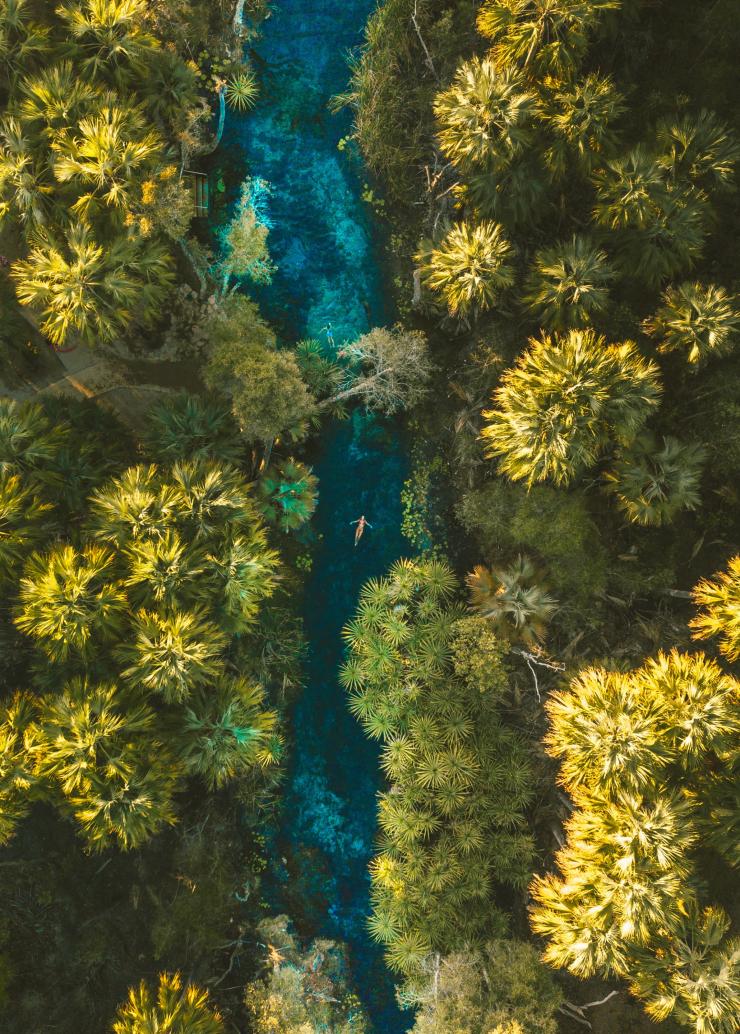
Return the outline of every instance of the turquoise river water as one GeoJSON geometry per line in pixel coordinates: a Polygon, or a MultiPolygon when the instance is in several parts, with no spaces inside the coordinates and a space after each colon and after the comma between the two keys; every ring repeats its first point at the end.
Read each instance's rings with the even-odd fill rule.
{"type": "MultiPolygon", "coordinates": [[[[336,677],[342,656],[341,628],[351,615],[363,582],[382,573],[405,549],[400,532],[400,495],[407,468],[402,436],[396,426],[356,413],[352,419],[326,428],[310,459],[320,480],[320,499],[314,527],[319,539],[305,596],[304,621],[310,648],[307,686],[294,711],[295,742],[273,854],[275,863],[266,891],[272,904],[297,919],[305,935],[337,938],[348,944],[356,986],[378,1034],[399,1034],[409,1026],[409,1017],[398,1010],[381,951],[369,938],[365,925],[369,907],[368,862],[373,852],[379,782],[378,752],[352,717],[336,677]],[[364,513],[372,526],[355,550],[351,522],[364,513]]],[[[262,97],[256,108],[245,118],[230,116],[223,146],[253,176],[269,181],[270,252],[278,268],[272,284],[258,293],[261,307],[286,342],[312,336],[326,341],[329,325],[337,347],[372,327],[391,323],[369,210],[361,198],[362,175],[337,145],[349,129],[349,116],[329,114],[327,101],[347,85],[347,51],[359,44],[373,0],[279,0],[252,57],[261,73],[262,97]]]]}

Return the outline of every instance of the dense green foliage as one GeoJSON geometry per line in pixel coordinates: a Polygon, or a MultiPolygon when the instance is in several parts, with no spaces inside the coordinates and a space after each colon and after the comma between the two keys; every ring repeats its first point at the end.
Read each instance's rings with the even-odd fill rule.
{"type": "Polygon", "coordinates": [[[361,593],[357,618],[344,630],[350,653],[341,677],[350,692],[350,705],[370,736],[384,742],[381,764],[390,784],[379,800],[380,851],[372,863],[373,898],[372,935],[385,944],[389,965],[410,977],[420,977],[428,953],[454,951],[481,934],[492,921],[492,895],[499,882],[521,886],[529,871],[532,844],[523,830],[524,811],[533,793],[527,750],[519,737],[503,725],[497,705],[505,672],[499,647],[482,620],[471,625],[451,599],[457,586],[451,571],[438,561],[399,561],[384,579],[369,583],[361,593]],[[463,650],[454,646],[461,635],[465,643],[463,650]]]}
{"type": "MultiPolygon", "coordinates": [[[[400,305],[410,325],[426,328],[442,373],[413,428],[424,445],[409,484],[444,515],[453,510],[464,530],[423,546],[448,550],[458,568],[469,571],[470,607],[505,644],[507,677],[519,720],[560,761],[562,784],[574,798],[573,814],[541,758],[534,767],[547,786],[548,829],[534,825],[537,845],[563,873],[534,880],[533,928],[547,937],[546,960],[582,977],[621,975],[654,1019],[708,1034],[733,1030],[738,1009],[737,918],[730,867],[737,864],[737,682],[710,657],[692,652],[683,603],[693,583],[738,554],[739,388],[736,166],[740,158],[734,67],[740,11],[735,0],[704,6],[619,0],[418,0],[386,0],[372,16],[346,99],[355,112],[355,140],[392,199],[389,251],[400,305]],[[531,705],[532,682],[551,719],[549,733],[531,705]]],[[[451,957],[426,956],[429,998],[419,997],[418,1030],[527,1031],[546,1019],[481,1013],[490,990],[477,949],[468,945],[451,957]],[[439,992],[452,958],[456,982],[448,998],[439,992]]],[[[734,662],[738,659],[736,556],[722,572],[697,584],[691,630],[734,662]]],[[[651,1023],[613,999],[603,1029],[650,1029],[651,1023]]],[[[569,1032],[592,1017],[567,1005],[562,1023],[569,1032]]],[[[495,911],[480,936],[501,937],[495,911]]]]}

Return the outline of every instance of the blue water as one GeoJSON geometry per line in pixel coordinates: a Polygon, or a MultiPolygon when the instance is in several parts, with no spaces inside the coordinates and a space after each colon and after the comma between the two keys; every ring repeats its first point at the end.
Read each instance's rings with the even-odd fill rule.
{"type": "MultiPolygon", "coordinates": [[[[411,1024],[395,1005],[393,982],[383,963],[381,950],[368,939],[365,922],[369,909],[367,864],[373,852],[379,779],[376,745],[367,741],[348,710],[336,677],[342,656],[341,628],[353,613],[359,589],[368,578],[378,576],[402,553],[400,492],[408,469],[399,428],[356,412],[351,420],[326,428],[310,457],[320,481],[320,501],[314,525],[319,540],[305,593],[304,620],[310,648],[306,687],[294,711],[294,747],[266,890],[271,903],[292,915],[306,935],[341,939],[349,946],[355,984],[378,1034],[399,1034],[411,1024]],[[351,522],[364,513],[373,525],[355,550],[351,522]]],[[[348,115],[330,115],[326,101],[344,89],[348,78],[347,50],[358,45],[373,0],[283,0],[265,25],[255,58],[262,70],[262,101],[246,118],[230,117],[224,143],[232,156],[241,153],[248,173],[271,182],[269,248],[278,270],[271,285],[257,294],[263,311],[287,342],[310,336],[327,340],[326,326],[331,325],[337,347],[372,327],[393,322],[384,300],[384,288],[369,210],[361,199],[362,174],[336,145],[349,129],[348,115]]]]}

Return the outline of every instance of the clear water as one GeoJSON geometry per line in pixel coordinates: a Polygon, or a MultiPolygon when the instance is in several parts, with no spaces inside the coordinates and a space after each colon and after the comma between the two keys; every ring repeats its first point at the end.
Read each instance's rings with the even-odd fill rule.
{"type": "MultiPolygon", "coordinates": [[[[378,1034],[401,1034],[411,1023],[396,1007],[392,980],[384,966],[380,949],[369,940],[365,923],[369,909],[367,864],[373,852],[379,780],[377,746],[367,741],[348,709],[336,676],[342,657],[341,628],[353,613],[360,587],[368,578],[380,575],[405,550],[400,531],[400,493],[406,473],[406,459],[399,429],[357,412],[351,420],[326,429],[311,458],[320,480],[320,502],[314,524],[319,540],[305,596],[304,619],[311,650],[307,686],[294,713],[295,749],[287,781],[267,893],[273,904],[299,921],[305,934],[341,939],[349,945],[355,983],[378,1034]],[[364,513],[373,526],[355,549],[351,522],[364,513]]],[[[247,172],[272,183],[270,251],[279,269],[272,284],[258,294],[264,312],[287,342],[310,336],[326,339],[329,324],[338,347],[372,327],[391,323],[367,205],[361,199],[362,181],[337,144],[350,128],[347,115],[330,115],[326,101],[344,89],[348,75],[346,55],[360,40],[373,0],[282,0],[266,25],[254,59],[262,71],[263,99],[244,119],[230,116],[224,143],[232,158],[241,155],[247,172]]]]}

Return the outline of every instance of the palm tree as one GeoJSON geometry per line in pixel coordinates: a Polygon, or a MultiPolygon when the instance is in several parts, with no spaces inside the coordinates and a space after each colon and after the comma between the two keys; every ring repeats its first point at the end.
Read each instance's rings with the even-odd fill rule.
{"type": "Polygon", "coordinates": [[[173,282],[171,259],[163,247],[152,242],[143,246],[130,238],[118,237],[105,246],[96,242],[87,226],[79,225],[67,231],[65,242],[61,245],[49,238],[33,247],[27,259],[14,263],[11,272],[20,302],[40,310],[43,317],[41,329],[55,345],[63,345],[71,334],[78,333],[87,344],[107,343],[126,330],[132,321],[146,322],[156,314],[158,305],[173,282]]]}
{"type": "Polygon", "coordinates": [[[129,597],[141,607],[152,606],[165,609],[186,606],[209,594],[208,576],[204,552],[185,543],[174,529],[168,529],[158,538],[146,538],[131,543],[126,552],[129,571],[123,583],[130,588],[129,597]]]}
{"type": "Polygon", "coordinates": [[[597,194],[597,200],[594,215],[598,224],[613,230],[636,229],[648,229],[654,224],[657,212],[663,211],[669,203],[670,194],[665,171],[655,156],[647,151],[642,145],[638,145],[623,156],[607,160],[594,176],[597,194]]]}
{"type": "Polygon", "coordinates": [[[506,568],[489,569],[481,565],[476,566],[466,580],[470,593],[470,609],[480,616],[490,620],[499,632],[509,639],[519,640],[530,646],[544,637],[546,625],[558,604],[542,585],[540,573],[529,557],[521,556],[506,568]]]}
{"type": "Polygon", "coordinates": [[[0,9],[0,74],[5,85],[9,87],[13,86],[19,75],[26,74],[44,55],[49,47],[50,28],[33,21],[32,5],[26,0],[4,0],[0,9]]]}
{"type": "Polygon", "coordinates": [[[195,691],[186,705],[177,733],[178,752],[188,772],[203,778],[210,789],[216,789],[256,768],[262,768],[275,764],[279,756],[279,739],[274,734],[277,723],[276,712],[264,710],[265,693],[262,687],[250,683],[244,679],[223,677],[211,686],[195,691]]]}
{"type": "Polygon", "coordinates": [[[245,447],[228,406],[183,392],[155,406],[148,416],[148,423],[143,433],[146,451],[158,462],[169,463],[179,460],[208,459],[237,466],[244,460],[245,447]]]}
{"type": "Polygon", "coordinates": [[[54,185],[47,166],[33,141],[29,140],[22,123],[14,116],[5,116],[0,122],[0,203],[0,221],[8,215],[18,220],[25,232],[30,234],[49,223],[57,208],[54,197],[54,185]]]}
{"type": "Polygon", "coordinates": [[[70,127],[74,127],[82,116],[89,113],[100,98],[100,93],[91,82],[80,76],[71,61],[64,60],[49,67],[41,69],[34,75],[21,80],[18,85],[18,112],[24,125],[30,125],[36,131],[40,131],[44,138],[51,142],[70,127]]]}
{"type": "Polygon", "coordinates": [[[548,479],[564,486],[595,464],[610,440],[632,441],[658,402],[661,391],[655,363],[643,361],[632,342],[611,346],[591,330],[571,331],[566,335],[533,339],[514,367],[506,371],[492,399],[496,408],[482,413],[487,422],[481,434],[488,456],[498,456],[500,470],[513,480],[524,480],[529,485],[548,479]]]}
{"type": "Polygon", "coordinates": [[[432,291],[440,293],[451,314],[463,318],[480,311],[488,310],[495,305],[503,291],[512,286],[514,279],[512,260],[513,250],[500,225],[489,221],[485,221],[473,227],[464,222],[454,225],[439,245],[417,254],[416,261],[420,266],[422,278],[432,291]]]}
{"type": "Polygon", "coordinates": [[[545,94],[540,115],[553,133],[553,141],[546,153],[548,164],[559,177],[566,176],[572,161],[582,173],[590,174],[598,163],[613,152],[617,144],[617,137],[612,126],[626,110],[621,94],[617,93],[611,78],[590,74],[581,79],[567,81],[545,94]]]}
{"type": "Polygon", "coordinates": [[[69,132],[58,134],[52,142],[52,150],[56,156],[53,163],[54,173],[59,182],[75,184],[86,190],[72,205],[72,211],[86,219],[102,205],[125,213],[131,205],[131,189],[136,177],[140,177],[157,164],[161,164],[163,151],[161,140],[155,132],[147,128],[141,109],[130,107],[125,108],[106,105],[80,120],[69,132]]]}
{"type": "Polygon", "coordinates": [[[236,634],[244,633],[253,625],[259,613],[260,603],[273,593],[277,579],[276,572],[279,562],[279,554],[267,548],[267,539],[264,528],[256,526],[228,536],[207,557],[211,572],[216,581],[221,600],[219,611],[219,624],[236,634]]]}
{"type": "Polygon", "coordinates": [[[162,478],[157,467],[153,464],[130,467],[119,476],[113,478],[93,495],[90,501],[90,513],[89,526],[95,538],[122,548],[139,541],[161,539],[175,523],[178,513],[179,495],[175,489],[162,478]]]}
{"type": "Polygon", "coordinates": [[[9,579],[16,575],[20,564],[35,546],[39,545],[48,533],[51,505],[41,500],[35,493],[32,487],[24,483],[20,476],[0,469],[0,576],[5,579],[9,579]]]}
{"type": "Polygon", "coordinates": [[[177,53],[165,49],[154,55],[149,64],[146,75],[138,86],[145,99],[146,111],[159,125],[164,131],[165,137],[169,139],[180,137],[181,142],[190,124],[193,109],[198,99],[197,79],[194,69],[177,53]]]}
{"type": "Polygon", "coordinates": [[[702,774],[712,765],[713,758],[730,759],[735,752],[740,726],[738,707],[740,700],[740,682],[721,671],[716,663],[702,654],[692,655],[673,650],[669,653],[658,652],[657,657],[648,659],[635,674],[639,688],[646,698],[662,701],[666,709],[667,722],[663,735],[668,750],[687,771],[695,770],[702,774]]]}
{"type": "Polygon", "coordinates": [[[597,197],[594,213],[596,223],[617,232],[619,266],[626,276],[643,281],[653,287],[691,267],[701,253],[706,235],[706,204],[703,195],[692,189],[680,190],[670,185],[668,175],[656,157],[638,145],[623,158],[610,160],[594,175],[597,197]]]}
{"type": "Polygon", "coordinates": [[[262,473],[257,485],[257,506],[269,524],[276,524],[284,532],[296,530],[309,520],[316,508],[318,500],[318,479],[312,473],[312,468],[292,459],[286,459],[272,466],[262,473]]]}
{"type": "Polygon", "coordinates": [[[120,633],[123,627],[127,610],[127,602],[116,581],[116,556],[108,549],[95,545],[86,545],[77,550],[73,546],[60,544],[46,554],[35,554],[29,561],[20,584],[19,603],[14,621],[20,630],[31,637],[52,660],[64,661],[72,655],[89,656],[101,642],[120,633]]]}
{"type": "Polygon", "coordinates": [[[511,71],[498,72],[492,60],[475,57],[459,68],[450,88],[436,96],[434,107],[438,128],[438,138],[442,152],[461,169],[505,165],[531,141],[534,98],[523,86],[521,76],[511,71]]]}
{"type": "Polygon", "coordinates": [[[68,443],[69,427],[61,423],[52,424],[39,403],[26,401],[22,402],[3,396],[0,400],[0,472],[7,474],[33,475],[43,480],[54,464],[60,451],[68,443]]]}
{"type": "Polygon", "coordinates": [[[175,819],[172,798],[176,781],[176,771],[171,758],[163,750],[161,745],[153,744],[150,752],[130,764],[121,763],[106,770],[104,778],[90,778],[69,801],[90,851],[104,851],[114,844],[123,850],[133,850],[142,846],[165,825],[174,825],[175,819]]]}
{"type": "Polygon", "coordinates": [[[659,340],[658,350],[663,353],[675,351],[683,352],[694,371],[710,358],[729,353],[734,347],[740,331],[740,313],[736,299],[722,287],[685,282],[677,286],[667,288],[663,295],[662,305],[653,316],[644,321],[643,326],[647,334],[659,340]]]}
{"type": "Polygon", "coordinates": [[[620,508],[632,522],[647,526],[658,526],[670,523],[680,511],[687,509],[696,509],[701,500],[699,489],[706,450],[696,443],[685,444],[670,436],[664,438],[660,448],[652,435],[642,435],[628,448],[618,455],[613,467],[605,476],[609,489],[615,493],[620,508]]]}
{"type": "Polygon", "coordinates": [[[200,611],[173,611],[166,615],[144,610],[135,615],[131,641],[118,646],[118,655],[127,666],[122,673],[126,680],[141,691],[160,694],[168,703],[184,702],[194,689],[208,683],[219,676],[223,669],[222,653],[227,643],[227,636],[200,611]]]}
{"type": "Polygon", "coordinates": [[[151,732],[155,714],[145,705],[132,705],[116,685],[108,683],[90,684],[83,677],[72,680],[59,694],[43,698],[40,709],[38,733],[33,750],[38,772],[45,777],[54,777],[66,797],[80,796],[92,783],[125,777],[146,741],[141,735],[151,732]]]}
{"type": "Polygon", "coordinates": [[[552,210],[552,179],[546,174],[540,152],[531,151],[511,160],[509,164],[490,171],[468,173],[464,183],[455,185],[454,192],[460,202],[470,207],[480,216],[500,221],[507,228],[518,229],[536,226],[547,212],[552,210]]]}
{"type": "Polygon", "coordinates": [[[605,253],[584,236],[574,235],[571,241],[544,248],[536,253],[533,268],[528,279],[525,299],[535,318],[547,329],[563,330],[590,324],[593,318],[606,310],[609,300],[609,288],[614,276],[605,253]]]}
{"type": "Polygon", "coordinates": [[[735,1034],[740,1013],[740,939],[726,937],[730,924],[729,917],[719,908],[710,907],[701,911],[693,901],[690,908],[685,911],[671,937],[661,938],[658,951],[641,953],[638,966],[631,976],[631,991],[645,1001],[646,1011],[657,1021],[673,1018],[696,1034],[735,1034]]]}
{"type": "Polygon", "coordinates": [[[194,459],[176,463],[172,468],[170,481],[177,495],[178,520],[189,533],[200,539],[207,539],[215,535],[223,535],[228,532],[237,533],[241,528],[259,527],[261,523],[249,494],[244,477],[237,468],[205,459],[194,459]]]}
{"type": "Polygon", "coordinates": [[[735,662],[740,658],[740,556],[733,556],[728,563],[727,570],[719,572],[713,578],[700,581],[693,590],[694,604],[703,609],[690,623],[695,638],[704,639],[717,637],[719,641],[719,649],[730,661],[735,662]]]}
{"type": "Polygon", "coordinates": [[[676,184],[689,183],[696,186],[713,188],[717,190],[731,190],[736,165],[740,159],[740,145],[727,125],[719,120],[715,113],[703,109],[697,116],[688,114],[661,122],[657,128],[658,161],[676,184]]]}
{"type": "Polygon", "coordinates": [[[251,69],[245,68],[228,78],[225,88],[225,98],[230,107],[239,112],[245,112],[253,108],[259,95],[259,88],[256,76],[251,69]]]}
{"type": "Polygon", "coordinates": [[[94,79],[106,79],[121,87],[144,75],[148,64],[158,52],[160,44],[146,29],[148,12],[146,0],[73,0],[57,10],[64,22],[75,53],[82,57],[82,68],[94,79]]]}
{"type": "Polygon", "coordinates": [[[18,823],[28,813],[38,781],[34,768],[31,750],[34,741],[37,701],[31,694],[17,693],[10,700],[0,706],[0,844],[6,843],[12,836],[18,823]]]}
{"type": "Polygon", "coordinates": [[[597,668],[587,668],[572,680],[569,689],[554,692],[545,705],[551,727],[544,740],[548,753],[560,761],[560,780],[570,792],[597,791],[613,796],[626,792],[639,794],[653,787],[672,757],[662,741],[667,722],[664,702],[654,695],[646,695],[633,677],[597,668]]]}
{"type": "Polygon", "coordinates": [[[523,69],[535,80],[548,76],[566,80],[572,78],[600,21],[602,12],[619,6],[617,0],[486,0],[478,14],[477,26],[480,33],[492,41],[494,58],[504,67],[515,67],[523,69]]]}
{"type": "Polygon", "coordinates": [[[184,986],[180,974],[161,973],[158,986],[155,990],[142,981],[138,988],[131,988],[126,1002],[119,1007],[113,1027],[114,1034],[152,1034],[156,1031],[162,1034],[224,1034],[225,1028],[220,1015],[210,1003],[207,991],[190,984],[184,986]]]}

